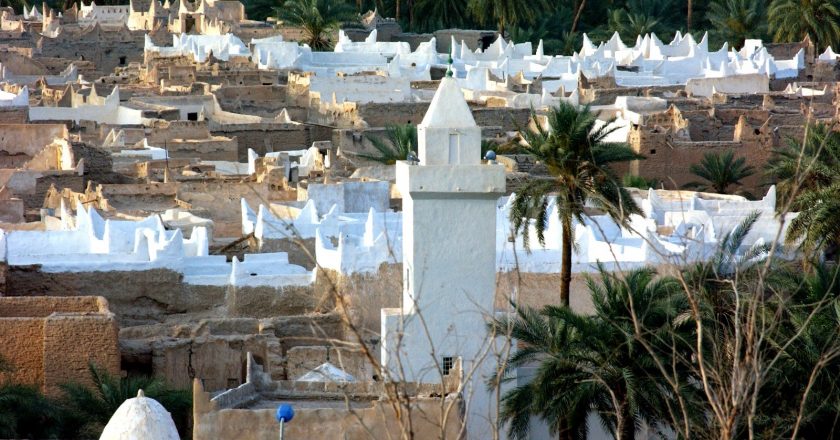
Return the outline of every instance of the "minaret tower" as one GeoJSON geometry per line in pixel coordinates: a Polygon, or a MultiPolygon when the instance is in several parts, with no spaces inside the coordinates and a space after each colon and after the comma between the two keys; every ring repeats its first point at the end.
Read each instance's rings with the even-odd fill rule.
{"type": "Polygon", "coordinates": [[[448,74],[442,81],[418,130],[418,161],[401,161],[396,164],[397,186],[403,198],[403,308],[382,310],[382,363],[392,372],[391,379],[429,383],[441,382],[441,371],[445,372],[460,358],[464,372],[474,371],[467,380],[464,398],[468,400],[468,438],[491,438],[492,423],[489,417],[492,400],[485,383],[486,377],[494,371],[496,363],[491,353],[483,357],[490,342],[485,324],[494,314],[495,281],[496,203],[505,190],[505,175],[503,165],[482,163],[481,154],[481,130],[476,124],[456,80],[448,74]],[[402,377],[397,372],[401,364],[402,377]]]}

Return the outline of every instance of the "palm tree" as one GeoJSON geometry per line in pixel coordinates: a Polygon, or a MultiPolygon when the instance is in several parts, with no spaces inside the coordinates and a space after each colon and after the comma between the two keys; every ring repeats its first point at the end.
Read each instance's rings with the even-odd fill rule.
{"type": "MultiPolygon", "coordinates": [[[[60,414],[56,405],[45,397],[36,387],[4,381],[0,386],[0,438],[52,438],[59,437],[60,414]]],[[[15,366],[0,354],[0,373],[9,373],[15,370],[15,366]]]]}
{"type": "Polygon", "coordinates": [[[713,152],[706,153],[699,164],[692,164],[689,171],[696,176],[706,181],[705,183],[697,182],[691,182],[684,185],[685,188],[706,192],[713,192],[721,194],[727,194],[727,189],[733,185],[742,185],[741,180],[754,174],[756,170],[751,166],[746,165],[746,159],[742,157],[735,159],[733,150],[728,150],[721,154],[713,152]]]}
{"type": "Polygon", "coordinates": [[[764,0],[713,0],[707,13],[707,18],[711,25],[712,34],[721,39],[730,43],[731,47],[742,47],[746,38],[761,38],[767,32],[767,25],[765,5],[764,0]]]}
{"type": "Polygon", "coordinates": [[[771,372],[770,382],[774,385],[759,401],[767,402],[766,413],[777,415],[778,420],[770,419],[768,423],[780,426],[793,426],[800,409],[801,399],[774,399],[773,395],[799,396],[809,389],[803,409],[806,416],[799,431],[785,434],[788,438],[837,438],[836,431],[840,428],[833,422],[840,408],[840,394],[837,389],[837,378],[840,373],[840,348],[837,341],[840,331],[840,315],[834,306],[840,297],[840,267],[816,264],[813,273],[807,274],[797,270],[791,271],[791,284],[788,290],[794,307],[778,308],[784,311],[786,325],[773,335],[775,347],[785,347],[785,342],[794,341],[782,351],[781,367],[771,372]]]}
{"type": "Polygon", "coordinates": [[[605,139],[614,130],[608,123],[596,129],[597,118],[587,106],[579,108],[563,101],[559,106],[551,109],[547,115],[548,129],[544,128],[536,115],[532,115],[532,129],[520,130],[520,134],[524,141],[523,151],[546,166],[552,179],[530,181],[515,196],[510,214],[515,233],[521,233],[527,246],[530,226],[533,221],[540,243],[544,244],[543,233],[549,216],[547,196],[554,197],[562,227],[560,302],[567,307],[569,303],[569,288],[571,280],[573,230],[573,220],[583,221],[586,206],[590,204],[606,212],[618,223],[626,224],[630,214],[640,212],[638,207],[610,169],[610,164],[643,159],[626,145],[606,143],[605,139]]]}
{"type": "Polygon", "coordinates": [[[356,153],[355,155],[359,157],[388,165],[392,165],[401,160],[406,160],[409,154],[416,151],[418,141],[416,125],[408,124],[390,125],[386,127],[385,137],[377,136],[366,136],[378,154],[356,153]]]}
{"type": "Polygon", "coordinates": [[[414,6],[414,15],[419,18],[415,21],[415,26],[410,27],[412,31],[423,31],[432,32],[439,29],[455,28],[463,26],[467,20],[467,2],[463,1],[439,0],[418,0],[414,6]]]}
{"type": "Polygon", "coordinates": [[[638,35],[642,35],[650,33],[666,33],[672,29],[674,5],[672,0],[628,0],[624,7],[613,9],[609,12],[608,23],[610,34],[617,31],[624,41],[634,41],[638,35]]]}
{"type": "Polygon", "coordinates": [[[244,3],[246,15],[248,19],[253,20],[263,21],[273,14],[276,8],[277,2],[273,0],[251,0],[244,3]]]}
{"type": "Polygon", "coordinates": [[[313,50],[318,51],[328,50],[332,48],[331,34],[337,30],[341,22],[352,20],[357,16],[352,5],[341,0],[287,0],[276,11],[278,18],[293,25],[299,26],[303,29],[304,35],[303,43],[308,44],[313,50]]]}
{"type": "Polygon", "coordinates": [[[533,23],[540,14],[548,13],[550,6],[548,0],[470,0],[468,4],[468,9],[479,22],[483,24],[494,22],[498,27],[499,33],[504,37],[507,29],[513,26],[521,26],[525,24],[533,23]]]}
{"type": "Polygon", "coordinates": [[[687,32],[691,32],[692,26],[693,1],[691,0],[687,0],[687,15],[686,24],[687,24],[686,28],[687,32]]]}
{"type": "Polygon", "coordinates": [[[836,0],[773,0],[770,4],[768,15],[769,27],[776,42],[793,42],[803,40],[807,35],[811,40],[818,48],[824,48],[830,45],[836,46],[840,40],[840,8],[836,0]]]}
{"type": "Polygon", "coordinates": [[[510,435],[517,439],[528,438],[529,419],[534,415],[546,421],[552,431],[562,439],[585,438],[589,413],[594,413],[617,439],[633,439],[636,428],[643,420],[651,424],[664,421],[665,401],[669,396],[650,350],[645,349],[635,337],[634,322],[640,323],[651,345],[661,345],[660,341],[670,340],[675,328],[670,324],[684,308],[676,281],[668,277],[657,278],[654,269],[631,270],[622,280],[600,269],[600,282],[590,279],[588,283],[595,307],[595,316],[578,314],[567,307],[547,306],[540,310],[517,306],[515,316],[497,318],[490,327],[497,334],[509,334],[517,343],[517,349],[510,357],[501,376],[494,379],[496,384],[511,380],[514,372],[521,367],[535,366],[536,371],[532,380],[505,393],[501,403],[501,420],[510,424],[510,435]],[[635,319],[629,310],[636,310],[635,319]]]}
{"type": "Polygon", "coordinates": [[[645,190],[659,186],[659,179],[654,178],[648,179],[641,176],[629,174],[625,174],[622,179],[622,186],[629,188],[635,188],[645,190]]]}
{"type": "Polygon", "coordinates": [[[835,251],[840,243],[840,224],[837,220],[837,212],[840,212],[840,134],[825,124],[816,124],[807,127],[804,143],[790,139],[785,147],[775,150],[767,166],[767,174],[776,183],[780,201],[779,208],[784,208],[790,201],[790,210],[800,214],[790,222],[786,238],[790,244],[801,243],[802,247],[810,252],[822,251],[830,254],[835,251]]]}
{"type": "Polygon", "coordinates": [[[59,434],[60,424],[60,414],[55,404],[48,399],[34,386],[9,383],[2,383],[0,387],[0,438],[65,438],[59,434]]]}
{"type": "Polygon", "coordinates": [[[126,400],[137,396],[138,390],[142,389],[147,397],[154,398],[170,412],[182,436],[187,432],[188,419],[192,406],[191,392],[170,388],[161,379],[143,376],[114,377],[92,364],[88,366],[95,387],[73,383],[63,384],[61,387],[64,393],[63,405],[70,423],[73,423],[80,432],[98,435],[121,404],[126,400]]]}

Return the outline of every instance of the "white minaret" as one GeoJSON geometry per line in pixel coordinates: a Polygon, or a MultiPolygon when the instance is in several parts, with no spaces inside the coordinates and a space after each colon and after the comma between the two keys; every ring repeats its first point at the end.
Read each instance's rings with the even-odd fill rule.
{"type": "Polygon", "coordinates": [[[419,164],[399,161],[396,166],[397,185],[403,197],[403,308],[382,310],[382,364],[390,369],[392,379],[438,384],[441,380],[440,371],[460,357],[465,375],[471,373],[464,393],[468,409],[467,420],[468,438],[491,438],[494,404],[485,384],[485,378],[495,370],[496,361],[491,350],[487,353],[489,341],[486,325],[494,310],[495,280],[496,202],[505,191],[505,175],[503,165],[483,164],[481,158],[481,133],[456,81],[449,76],[442,81],[418,130],[419,164]],[[395,336],[404,334],[399,342],[395,336]]]}

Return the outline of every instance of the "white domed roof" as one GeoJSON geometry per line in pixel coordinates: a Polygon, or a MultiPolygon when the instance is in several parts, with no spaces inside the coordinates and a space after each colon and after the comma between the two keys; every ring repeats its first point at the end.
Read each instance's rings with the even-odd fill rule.
{"type": "Polygon", "coordinates": [[[179,440],[179,435],[171,416],[162,405],[153,399],[146,397],[141,389],[136,398],[127,399],[117,410],[111,418],[100,436],[100,440],[179,440]]]}

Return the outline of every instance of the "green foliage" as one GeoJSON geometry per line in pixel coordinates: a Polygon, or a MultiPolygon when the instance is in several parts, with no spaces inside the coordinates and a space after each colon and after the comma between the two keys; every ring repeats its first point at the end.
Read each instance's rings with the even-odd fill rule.
{"type": "Polygon", "coordinates": [[[677,10],[673,0],[628,0],[623,7],[613,9],[609,12],[608,27],[610,35],[602,35],[607,39],[616,31],[626,43],[633,43],[637,36],[649,33],[657,33],[661,35],[675,28],[676,17],[673,11],[677,10]]]}
{"type": "Polygon", "coordinates": [[[248,19],[262,21],[273,15],[277,4],[277,0],[248,0],[243,2],[248,19]]]}
{"type": "Polygon", "coordinates": [[[432,32],[439,29],[444,29],[458,27],[463,27],[463,24],[469,22],[469,15],[467,9],[467,2],[455,0],[417,0],[415,4],[415,10],[414,14],[415,18],[414,25],[411,30],[417,32],[432,32]]]}
{"type": "Polygon", "coordinates": [[[289,24],[299,26],[303,29],[304,37],[302,43],[307,43],[314,51],[322,51],[329,50],[333,47],[332,34],[336,32],[341,22],[353,20],[357,15],[353,6],[341,0],[286,0],[281,7],[275,10],[278,18],[289,24]]]}
{"type": "Polygon", "coordinates": [[[33,386],[8,383],[1,383],[0,388],[0,438],[24,438],[31,439],[54,438],[59,437],[60,419],[61,415],[57,406],[41,394],[39,390],[33,386]]]}
{"type": "MultiPolygon", "coordinates": [[[[579,314],[566,307],[547,306],[538,311],[527,307],[516,307],[516,316],[499,318],[491,324],[496,334],[509,334],[518,342],[518,348],[510,358],[502,377],[496,382],[504,382],[516,368],[537,364],[533,380],[506,393],[502,399],[501,421],[510,423],[511,437],[519,439],[527,438],[530,416],[541,417],[560,438],[586,438],[587,418],[592,410],[603,424],[619,438],[632,438],[636,427],[643,421],[653,424],[667,417],[666,399],[670,396],[661,380],[654,356],[633,337],[636,322],[643,327],[651,341],[674,341],[675,319],[685,308],[676,280],[668,277],[658,278],[652,268],[629,271],[622,279],[602,270],[598,279],[590,278],[588,284],[595,309],[594,315],[579,314]],[[629,311],[634,308],[638,311],[636,321],[629,311]]],[[[678,342],[678,352],[687,352],[687,347],[678,342]]]]}
{"type": "Polygon", "coordinates": [[[820,49],[830,46],[836,47],[840,41],[840,6],[836,0],[773,0],[770,4],[768,14],[769,28],[776,42],[795,42],[803,40],[807,35],[811,40],[820,49]]]}
{"type": "Polygon", "coordinates": [[[366,136],[374,148],[378,152],[374,154],[358,153],[357,156],[363,158],[388,165],[392,165],[401,160],[405,160],[410,152],[416,152],[418,140],[416,126],[409,124],[401,125],[390,125],[386,127],[385,137],[377,136],[366,136]]]}
{"type": "Polygon", "coordinates": [[[749,38],[755,39],[765,37],[767,32],[767,16],[764,0],[713,0],[710,4],[707,18],[710,23],[712,35],[718,39],[728,42],[732,48],[739,48],[743,46],[745,40],[749,38]]]}
{"type": "MultiPolygon", "coordinates": [[[[116,378],[90,364],[89,368],[96,388],[73,383],[61,385],[64,396],[58,400],[45,397],[36,387],[8,382],[0,383],[0,438],[32,439],[63,438],[98,438],[102,430],[119,406],[126,400],[137,396],[138,390],[143,389],[145,394],[161,403],[171,414],[183,439],[191,437],[189,431],[192,401],[190,391],[169,388],[162,380],[143,376],[131,376],[123,378],[116,378]]],[[[13,366],[0,355],[0,365],[4,366],[6,372],[13,370],[13,366]]]]}
{"type": "Polygon", "coordinates": [[[500,155],[505,154],[511,155],[514,154],[521,154],[524,152],[518,143],[512,141],[506,142],[499,142],[494,140],[482,139],[481,144],[481,157],[484,158],[486,153],[491,150],[500,155]]]}
{"type": "Polygon", "coordinates": [[[71,383],[62,385],[64,396],[62,405],[67,415],[68,424],[83,434],[98,436],[112,415],[124,401],[137,396],[138,391],[142,389],[147,397],[155,399],[171,413],[182,437],[188,437],[188,422],[192,406],[191,392],[169,388],[163,380],[145,376],[130,376],[122,378],[115,377],[91,364],[89,370],[95,386],[93,389],[84,385],[71,383]]]}
{"type": "Polygon", "coordinates": [[[532,116],[531,129],[519,131],[525,143],[521,150],[546,166],[551,180],[530,180],[514,197],[510,217],[515,233],[522,235],[527,246],[530,233],[530,225],[534,226],[539,242],[544,244],[544,235],[549,213],[549,197],[554,199],[562,226],[564,239],[562,245],[563,259],[560,290],[561,303],[567,306],[571,271],[571,260],[572,224],[573,220],[583,221],[585,205],[590,204],[606,212],[619,224],[626,224],[631,213],[640,212],[638,207],[610,169],[610,164],[642,159],[626,145],[608,143],[604,140],[615,128],[606,124],[596,129],[597,116],[590,112],[589,106],[579,108],[566,102],[562,102],[548,112],[546,121],[549,128],[545,128],[536,115],[532,116]]]}
{"type": "Polygon", "coordinates": [[[712,413],[721,406],[713,406],[716,396],[755,393],[755,401],[748,397],[731,403],[733,414],[739,414],[726,429],[735,438],[836,438],[840,397],[840,267],[817,262],[812,271],[803,271],[799,264],[777,260],[767,245],[745,246],[745,239],[760,217],[754,212],[721,238],[719,247],[708,260],[669,270],[677,276],[658,274],[650,268],[612,273],[599,266],[599,277],[587,281],[595,313],[579,314],[566,307],[548,306],[540,310],[515,305],[515,315],[494,319],[490,328],[497,334],[510,335],[517,343],[501,374],[490,383],[497,386],[510,380],[526,366],[535,371],[527,384],[519,383],[502,396],[501,422],[508,424],[512,438],[527,438],[530,418],[541,417],[560,439],[585,438],[589,413],[618,438],[631,438],[641,422],[685,437],[684,432],[704,438],[718,438],[722,427],[712,413]]]}
{"type": "MultiPolygon", "coordinates": [[[[54,438],[59,434],[60,414],[55,404],[43,396],[37,388],[29,385],[16,384],[7,381],[0,383],[0,438],[54,438]]],[[[9,373],[15,370],[14,365],[0,354],[0,373],[9,373]]]]}
{"type": "Polygon", "coordinates": [[[691,164],[690,169],[691,173],[705,181],[706,182],[690,182],[683,187],[700,191],[727,194],[728,189],[734,185],[742,185],[741,180],[754,174],[756,170],[751,166],[746,165],[746,159],[742,157],[736,159],[732,150],[729,150],[721,154],[713,152],[706,153],[699,164],[691,164]]]}
{"type": "Polygon", "coordinates": [[[790,138],[786,146],[775,150],[767,166],[766,173],[776,184],[781,208],[790,202],[790,210],[800,214],[790,222],[786,239],[791,244],[800,243],[807,252],[835,250],[840,243],[840,224],[837,220],[837,214],[840,210],[840,134],[825,124],[817,124],[807,127],[804,143],[790,138]]]}
{"type": "Polygon", "coordinates": [[[622,179],[622,186],[629,188],[635,188],[639,189],[646,190],[650,188],[657,188],[661,182],[655,178],[649,179],[643,178],[645,177],[629,174],[625,174],[622,179]]]}
{"type": "Polygon", "coordinates": [[[540,15],[549,12],[551,9],[550,3],[546,0],[469,0],[468,5],[469,12],[483,25],[494,24],[497,26],[499,32],[503,34],[512,26],[521,25],[526,25],[534,23],[540,15]]]}

